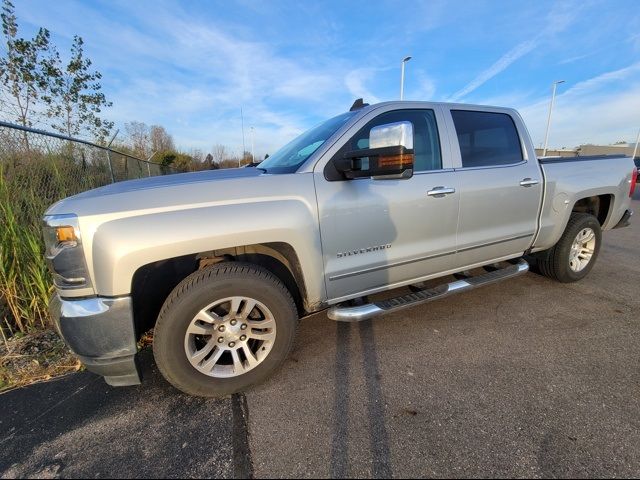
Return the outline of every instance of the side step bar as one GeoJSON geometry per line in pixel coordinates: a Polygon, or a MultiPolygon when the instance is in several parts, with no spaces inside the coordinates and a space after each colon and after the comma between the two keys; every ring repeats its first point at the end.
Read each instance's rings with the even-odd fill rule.
{"type": "Polygon", "coordinates": [[[372,303],[355,306],[346,306],[336,305],[330,308],[327,313],[329,318],[336,321],[351,322],[357,322],[428,302],[482,286],[494,283],[524,274],[529,270],[529,265],[524,259],[520,259],[518,263],[510,266],[483,274],[459,280],[428,289],[372,303]]]}

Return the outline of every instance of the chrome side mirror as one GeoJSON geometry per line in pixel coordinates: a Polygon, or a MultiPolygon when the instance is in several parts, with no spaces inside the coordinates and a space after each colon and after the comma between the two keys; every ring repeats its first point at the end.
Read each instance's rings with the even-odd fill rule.
{"type": "Polygon", "coordinates": [[[373,127],[369,133],[369,148],[346,152],[342,157],[334,159],[335,168],[347,179],[369,177],[376,180],[391,179],[404,179],[411,178],[413,174],[414,153],[413,146],[413,126],[411,122],[403,121],[373,127]]]}
{"type": "Polygon", "coordinates": [[[413,150],[413,126],[411,122],[405,121],[398,122],[377,126],[371,129],[369,136],[369,149],[373,149],[389,147],[403,147],[407,150],[413,150]]]}

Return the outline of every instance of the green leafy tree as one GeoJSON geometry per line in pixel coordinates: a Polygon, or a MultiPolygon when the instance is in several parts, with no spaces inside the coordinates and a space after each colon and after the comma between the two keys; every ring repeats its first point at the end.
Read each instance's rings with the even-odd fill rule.
{"type": "Polygon", "coordinates": [[[205,158],[205,169],[209,169],[211,170],[220,168],[219,163],[215,161],[213,155],[210,153],[208,153],[205,158]]]}
{"type": "Polygon", "coordinates": [[[173,150],[158,153],[156,156],[165,174],[169,172],[169,166],[173,171],[182,172],[196,171],[203,169],[204,164],[196,159],[191,155],[180,152],[173,150]]]}
{"type": "Polygon", "coordinates": [[[91,70],[92,61],[84,55],[83,39],[76,35],[73,40],[70,61],[64,67],[57,52],[54,53],[55,63],[55,68],[51,68],[49,74],[51,78],[50,92],[47,96],[46,100],[49,106],[47,114],[53,119],[51,124],[52,128],[69,136],[76,136],[83,132],[87,132],[99,141],[103,141],[109,135],[114,123],[101,117],[102,109],[113,105],[105,98],[100,82],[102,76],[100,72],[91,70]]]}
{"type": "Polygon", "coordinates": [[[182,172],[194,171],[198,170],[198,162],[192,157],[190,155],[178,152],[173,162],[173,166],[177,171],[182,172]]]}
{"type": "Polygon", "coordinates": [[[39,98],[44,97],[49,89],[51,80],[51,74],[55,69],[55,50],[50,43],[50,34],[47,29],[41,28],[35,37],[30,40],[18,37],[18,27],[13,4],[8,0],[4,0],[1,15],[3,33],[5,42],[3,55],[0,59],[0,84],[2,113],[11,120],[27,127],[33,125],[35,115],[41,113],[36,110],[39,98]]]}

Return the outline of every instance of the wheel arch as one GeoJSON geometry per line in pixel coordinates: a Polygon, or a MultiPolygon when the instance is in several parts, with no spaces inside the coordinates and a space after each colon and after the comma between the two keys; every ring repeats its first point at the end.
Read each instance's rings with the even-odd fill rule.
{"type": "Polygon", "coordinates": [[[268,270],[284,283],[294,299],[300,316],[319,310],[321,305],[310,302],[299,258],[293,247],[286,242],[266,242],[268,243],[244,245],[202,252],[159,260],[140,266],[135,272],[132,278],[131,291],[136,329],[138,336],[154,326],[163,303],[177,285],[192,273],[213,264],[240,261],[260,266],[268,270]]]}
{"type": "Polygon", "coordinates": [[[566,229],[572,213],[587,213],[595,215],[603,231],[609,229],[615,220],[616,196],[603,188],[592,190],[573,196],[564,192],[554,193],[548,196],[544,203],[540,221],[540,229],[539,234],[531,251],[538,252],[552,248],[559,240],[566,229]]]}
{"type": "Polygon", "coordinates": [[[596,217],[603,228],[610,216],[612,208],[614,204],[614,194],[602,194],[600,195],[594,195],[582,198],[576,201],[573,206],[571,212],[574,213],[588,213],[596,217]]]}

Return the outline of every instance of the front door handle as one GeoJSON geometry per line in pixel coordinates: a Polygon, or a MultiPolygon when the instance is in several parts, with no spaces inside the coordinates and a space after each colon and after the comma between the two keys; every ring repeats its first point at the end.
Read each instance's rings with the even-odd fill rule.
{"type": "Polygon", "coordinates": [[[521,186],[526,187],[530,187],[539,183],[539,180],[530,178],[524,178],[520,183],[521,186]]]}
{"type": "Polygon", "coordinates": [[[446,195],[455,193],[455,188],[441,186],[437,186],[427,192],[428,197],[429,196],[437,197],[441,197],[446,195]]]}

